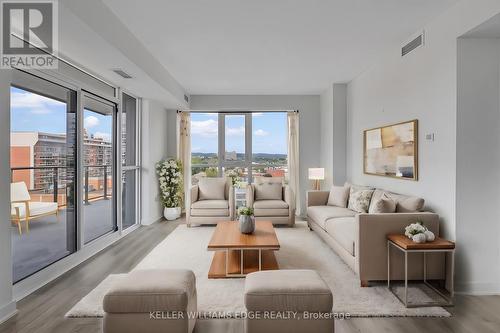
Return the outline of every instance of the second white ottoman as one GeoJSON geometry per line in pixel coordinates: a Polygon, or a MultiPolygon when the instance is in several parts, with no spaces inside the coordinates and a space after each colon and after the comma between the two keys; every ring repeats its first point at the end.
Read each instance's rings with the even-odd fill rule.
{"type": "Polygon", "coordinates": [[[304,333],[308,332],[327,333],[334,332],[334,321],[331,313],[333,304],[333,297],[330,289],[316,271],[310,270],[278,270],[274,271],[260,271],[246,275],[245,286],[245,305],[248,312],[245,324],[247,333],[286,332],[304,333]]]}

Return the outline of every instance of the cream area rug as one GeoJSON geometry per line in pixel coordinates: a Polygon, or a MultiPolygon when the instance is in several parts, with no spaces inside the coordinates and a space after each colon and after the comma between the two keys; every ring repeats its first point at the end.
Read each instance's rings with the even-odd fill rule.
{"type": "MultiPolygon", "coordinates": [[[[407,309],[400,302],[384,285],[361,288],[359,279],[355,274],[316,234],[308,229],[305,222],[298,222],[294,228],[275,228],[281,247],[276,256],[280,269],[315,269],[331,288],[334,300],[333,313],[348,313],[353,317],[418,316],[446,317],[451,315],[442,307],[431,307],[407,309]]],[[[174,268],[190,269],[195,273],[198,298],[198,311],[205,313],[219,312],[230,313],[244,311],[244,279],[208,279],[207,275],[213,254],[207,251],[207,246],[215,227],[196,227],[188,228],[184,225],[180,225],[145,257],[134,269],[151,269],[174,268]]],[[[65,316],[70,317],[103,317],[102,301],[105,294],[114,282],[122,278],[125,274],[109,275],[105,280],[75,305],[65,316]]],[[[417,288],[409,290],[410,300],[430,300],[428,294],[417,288]]]]}

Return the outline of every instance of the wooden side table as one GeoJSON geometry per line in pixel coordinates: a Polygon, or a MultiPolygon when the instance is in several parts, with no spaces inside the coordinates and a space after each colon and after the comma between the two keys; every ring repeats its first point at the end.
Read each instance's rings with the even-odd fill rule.
{"type": "Polygon", "coordinates": [[[438,237],[433,242],[420,243],[416,243],[404,235],[398,234],[387,235],[387,261],[388,265],[387,269],[388,273],[387,284],[389,290],[408,308],[430,306],[453,306],[454,288],[454,275],[454,265],[455,243],[438,237]],[[408,253],[423,253],[423,268],[424,272],[423,279],[424,284],[434,291],[444,299],[444,302],[410,303],[408,301],[408,253]],[[426,254],[428,253],[450,253],[451,257],[451,269],[450,290],[450,294],[446,295],[427,281],[427,269],[426,254]],[[405,269],[405,278],[404,299],[401,299],[393,289],[390,284],[390,247],[392,246],[404,253],[405,269]]]}

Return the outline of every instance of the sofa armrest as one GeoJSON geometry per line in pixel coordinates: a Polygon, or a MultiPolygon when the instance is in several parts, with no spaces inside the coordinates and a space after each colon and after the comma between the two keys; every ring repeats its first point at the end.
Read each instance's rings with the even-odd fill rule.
{"type": "Polygon", "coordinates": [[[330,191],[318,191],[314,190],[312,191],[307,191],[306,196],[306,203],[307,207],[312,206],[323,206],[327,205],[329,195],[330,191]]]}
{"type": "MultiPolygon", "coordinates": [[[[194,202],[198,201],[199,191],[199,186],[197,185],[193,185],[190,189],[190,204],[194,203],[194,202]]],[[[190,210],[190,207],[189,208],[190,210]]]]}
{"type": "Polygon", "coordinates": [[[284,200],[289,206],[290,210],[295,210],[295,198],[294,194],[292,190],[289,186],[283,186],[283,196],[284,200]]]}
{"type": "Polygon", "coordinates": [[[417,221],[422,221],[424,225],[437,236],[439,236],[439,217],[437,214],[428,212],[419,212],[417,213],[396,213],[374,214],[360,214],[356,215],[355,227],[358,238],[355,243],[355,249],[358,272],[361,281],[376,280],[382,280],[387,278],[387,234],[404,234],[404,230],[406,226],[417,221]]]}
{"type": "Polygon", "coordinates": [[[248,184],[246,188],[246,206],[249,207],[253,207],[254,201],[254,189],[252,184],[248,184]]]}
{"type": "Polygon", "coordinates": [[[229,210],[230,218],[232,221],[235,217],[235,191],[234,186],[231,185],[229,188],[229,196],[228,200],[229,204],[229,210]]]}

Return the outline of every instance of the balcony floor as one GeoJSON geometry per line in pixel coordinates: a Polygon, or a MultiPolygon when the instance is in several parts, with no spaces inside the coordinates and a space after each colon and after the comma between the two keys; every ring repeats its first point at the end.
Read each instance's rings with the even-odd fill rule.
{"type": "MultiPolygon", "coordinates": [[[[67,241],[67,222],[66,208],[61,208],[59,212],[59,216],[54,215],[38,218],[31,221],[29,225],[30,230],[27,234],[25,227],[25,222],[21,222],[23,229],[23,234],[19,235],[17,225],[12,224],[11,232],[12,238],[13,260],[13,278],[15,282],[37,271],[66,256],[71,253],[67,248],[67,244],[71,246],[67,241]]],[[[85,240],[89,241],[113,230],[112,219],[106,216],[112,216],[112,200],[98,200],[90,202],[90,204],[84,206],[84,230],[85,240]]],[[[74,232],[71,236],[73,241],[76,234],[74,232]]]]}

